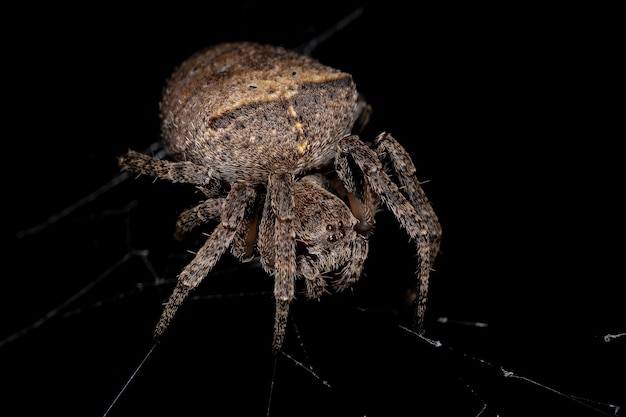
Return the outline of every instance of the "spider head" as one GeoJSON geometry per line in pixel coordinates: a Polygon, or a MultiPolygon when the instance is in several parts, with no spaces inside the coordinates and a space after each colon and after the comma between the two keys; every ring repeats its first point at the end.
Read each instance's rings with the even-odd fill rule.
{"type": "Polygon", "coordinates": [[[316,176],[308,176],[299,181],[295,194],[296,210],[297,214],[296,233],[299,244],[304,247],[309,255],[318,256],[331,252],[342,252],[348,249],[357,236],[356,226],[358,222],[345,202],[327,189],[321,179],[316,176]]]}

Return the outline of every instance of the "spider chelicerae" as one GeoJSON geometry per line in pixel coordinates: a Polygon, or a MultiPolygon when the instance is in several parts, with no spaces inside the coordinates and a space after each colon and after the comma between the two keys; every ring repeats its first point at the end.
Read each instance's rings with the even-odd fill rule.
{"type": "Polygon", "coordinates": [[[180,213],[175,234],[180,238],[195,228],[212,222],[217,224],[193,259],[182,271],[154,332],[155,339],[160,337],[187,296],[209,273],[227,250],[243,262],[258,259],[266,272],[274,277],[275,319],[272,349],[278,353],[283,343],[290,304],[296,293],[297,279],[303,279],[305,296],[315,299],[330,291],[341,291],[353,285],[361,276],[368,253],[368,238],[373,231],[375,213],[384,207],[389,210],[416,244],[418,261],[415,290],[415,330],[422,331],[430,271],[439,250],[441,233],[440,224],[415,174],[416,170],[408,153],[390,134],[380,133],[370,145],[363,142],[357,134],[369,118],[370,108],[358,92],[351,75],[324,65],[313,59],[279,47],[246,42],[217,44],[193,55],[176,69],[165,86],[160,111],[163,139],[174,160],[159,160],[131,150],[118,159],[122,169],[171,181],[196,185],[206,197],[199,205],[180,213]]]}

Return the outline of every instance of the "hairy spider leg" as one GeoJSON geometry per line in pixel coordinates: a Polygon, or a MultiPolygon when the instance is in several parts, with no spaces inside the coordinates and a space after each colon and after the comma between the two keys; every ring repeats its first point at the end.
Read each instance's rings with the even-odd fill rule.
{"type": "Polygon", "coordinates": [[[416,175],[416,169],[411,158],[407,152],[393,136],[384,132],[375,137],[374,148],[380,160],[384,163],[388,163],[393,170],[403,192],[411,202],[413,206],[428,225],[428,230],[431,234],[431,264],[433,264],[439,252],[442,230],[439,220],[422,187],[416,175]]]}
{"type": "Polygon", "coordinates": [[[267,187],[267,193],[259,230],[258,245],[261,256],[261,262],[267,273],[274,276],[274,293],[276,308],[272,349],[275,354],[282,348],[289,311],[290,303],[295,296],[296,262],[296,237],[293,223],[295,214],[294,187],[295,180],[293,174],[283,173],[269,175],[267,187]]]}
{"type": "Polygon", "coordinates": [[[186,183],[200,185],[211,195],[217,195],[219,188],[219,182],[214,178],[210,169],[199,166],[189,161],[175,162],[155,159],[149,156],[135,151],[130,150],[126,153],[118,158],[119,165],[122,169],[140,174],[153,176],[176,183],[186,183]]]}
{"type": "Polygon", "coordinates": [[[349,135],[339,140],[335,163],[336,171],[348,191],[358,195],[355,186],[353,168],[355,164],[362,173],[364,179],[376,195],[380,196],[385,205],[394,215],[412,239],[416,242],[418,261],[416,290],[417,294],[414,322],[415,331],[422,332],[425,313],[432,256],[431,226],[421,213],[423,209],[418,210],[411,204],[385,172],[377,154],[355,135],[349,135]]]}
{"type": "Polygon", "coordinates": [[[227,248],[229,248],[241,223],[245,221],[246,210],[249,204],[254,203],[256,196],[255,188],[250,184],[242,182],[235,182],[225,199],[220,222],[197,253],[194,258],[183,270],[179,275],[176,286],[165,307],[154,331],[155,340],[161,337],[180,306],[191,290],[195,289],[208,274],[219,260],[227,248]]]}
{"type": "Polygon", "coordinates": [[[178,240],[182,240],[187,234],[197,227],[208,222],[220,219],[221,213],[225,198],[209,198],[196,206],[182,212],[179,216],[176,223],[176,228],[174,237],[178,240]]]}
{"type": "Polygon", "coordinates": [[[195,184],[207,199],[198,205],[181,213],[178,218],[174,238],[181,239],[192,230],[211,221],[221,221],[192,261],[182,273],[158,324],[154,335],[159,338],[168,326],[175,313],[188,294],[210,271],[229,246],[232,254],[244,262],[253,259],[253,242],[256,238],[257,206],[257,194],[252,186],[240,184],[233,186],[227,197],[223,197],[225,191],[220,181],[212,177],[210,170],[189,162],[174,162],[155,159],[147,155],[130,150],[118,160],[122,169],[174,182],[195,184]],[[181,277],[185,278],[184,283],[181,277]]]}
{"type": "Polygon", "coordinates": [[[367,258],[369,247],[368,241],[366,237],[362,235],[358,235],[353,243],[351,251],[352,255],[340,273],[340,278],[334,281],[333,282],[333,287],[335,291],[340,292],[350,287],[358,281],[361,276],[366,258],[367,258]]]}
{"type": "MultiPolygon", "coordinates": [[[[210,198],[195,206],[182,212],[177,219],[176,228],[174,236],[177,240],[182,240],[189,232],[198,227],[209,222],[219,220],[222,212],[225,199],[224,197],[211,197],[215,193],[211,190],[206,190],[205,187],[199,186],[197,188],[210,198]]],[[[241,222],[237,229],[235,236],[231,245],[231,253],[242,262],[247,262],[255,259],[255,246],[257,238],[257,228],[259,216],[260,203],[259,201],[265,194],[257,195],[257,199],[253,204],[249,204],[245,216],[245,221],[241,222]]]]}

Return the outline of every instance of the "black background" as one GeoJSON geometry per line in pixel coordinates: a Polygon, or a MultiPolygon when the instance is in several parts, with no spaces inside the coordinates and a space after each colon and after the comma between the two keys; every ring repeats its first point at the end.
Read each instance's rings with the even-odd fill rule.
{"type": "MultiPolygon", "coordinates": [[[[259,270],[225,256],[195,295],[237,294],[241,296],[187,301],[164,338],[111,410],[109,416],[144,415],[340,415],[345,416],[434,415],[480,415],[610,415],[614,410],[605,404],[624,405],[624,337],[605,343],[603,336],[625,332],[623,289],[623,151],[623,68],[619,69],[612,10],[394,6],[388,3],[364,7],[361,15],[312,51],[324,63],[350,72],[375,111],[365,134],[370,139],[383,130],[392,133],[412,155],[420,177],[444,228],[442,251],[432,276],[426,336],[443,343],[439,349],[399,328],[402,295],[415,270],[414,247],[389,213],[379,213],[364,276],[351,292],[313,302],[295,300],[284,353],[314,370],[319,379],[283,354],[275,362],[270,350],[273,314],[272,281],[259,270]]],[[[158,103],[164,80],[181,61],[200,48],[222,41],[249,40],[297,48],[359,8],[351,3],[296,3],[279,6],[235,2],[201,7],[177,4],[138,10],[101,5],[86,9],[35,8],[17,13],[5,57],[5,182],[12,231],[2,289],[1,366],[3,415],[23,415],[43,408],[47,414],[102,416],[151,346],[151,334],[172,281],[134,293],[137,283],[153,282],[154,276],[133,250],[144,250],[156,276],[173,280],[201,242],[172,240],[176,215],[199,200],[193,189],[144,178],[126,180],[33,234],[30,230],[118,176],[115,157],[130,149],[143,150],[159,139],[158,103]],[[94,287],[66,306],[64,302],[92,282],[94,287]],[[29,331],[29,326],[50,312],[50,319],[29,331]]]]}

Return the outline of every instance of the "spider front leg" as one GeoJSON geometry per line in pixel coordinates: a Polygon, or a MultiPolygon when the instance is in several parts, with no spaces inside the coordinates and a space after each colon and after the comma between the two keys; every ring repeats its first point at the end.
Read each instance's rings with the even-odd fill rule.
{"type": "MultiPolygon", "coordinates": [[[[216,197],[214,198],[209,198],[196,206],[184,211],[179,215],[174,236],[177,240],[182,240],[189,232],[198,227],[212,221],[219,220],[223,208],[225,197],[216,197]]],[[[235,236],[231,245],[231,253],[241,261],[246,262],[253,260],[255,256],[254,250],[257,237],[256,228],[258,221],[258,212],[257,202],[248,205],[249,210],[245,213],[245,221],[241,222],[238,227],[235,236]]],[[[204,188],[199,186],[199,189],[209,195],[204,188]]]]}
{"type": "Polygon", "coordinates": [[[403,192],[408,197],[412,204],[427,224],[427,228],[430,233],[431,249],[431,263],[433,263],[439,251],[442,229],[437,216],[423,190],[416,175],[416,169],[408,153],[390,134],[383,132],[376,137],[374,143],[374,148],[377,153],[379,159],[384,162],[388,162],[393,169],[403,192]]]}
{"type": "Polygon", "coordinates": [[[387,207],[394,215],[417,245],[418,264],[416,289],[417,293],[414,326],[417,331],[422,331],[428,291],[428,287],[431,265],[439,245],[432,240],[438,233],[433,228],[432,220],[424,206],[430,204],[426,201],[418,201],[417,208],[401,193],[398,187],[385,172],[377,154],[364,143],[355,134],[341,139],[335,161],[337,174],[349,192],[359,195],[356,185],[361,177],[374,193],[379,196],[387,207]],[[359,172],[353,171],[357,168],[359,172]]]}
{"type": "Polygon", "coordinates": [[[266,199],[259,229],[258,246],[261,257],[261,262],[265,270],[274,274],[274,294],[276,305],[274,332],[272,347],[274,354],[279,351],[283,343],[288,316],[290,303],[294,297],[295,293],[296,263],[296,237],[293,223],[295,214],[294,187],[294,178],[292,174],[283,173],[269,175],[266,199]]]}
{"type": "Polygon", "coordinates": [[[230,246],[241,223],[245,221],[246,210],[249,204],[254,203],[256,196],[255,188],[249,184],[241,182],[242,183],[234,183],[224,202],[220,222],[190,263],[184,269],[178,277],[177,284],[166,305],[154,332],[154,336],[157,340],[164,333],[179,307],[186,298],[191,290],[196,288],[212,269],[228,247],[230,246]]]}

